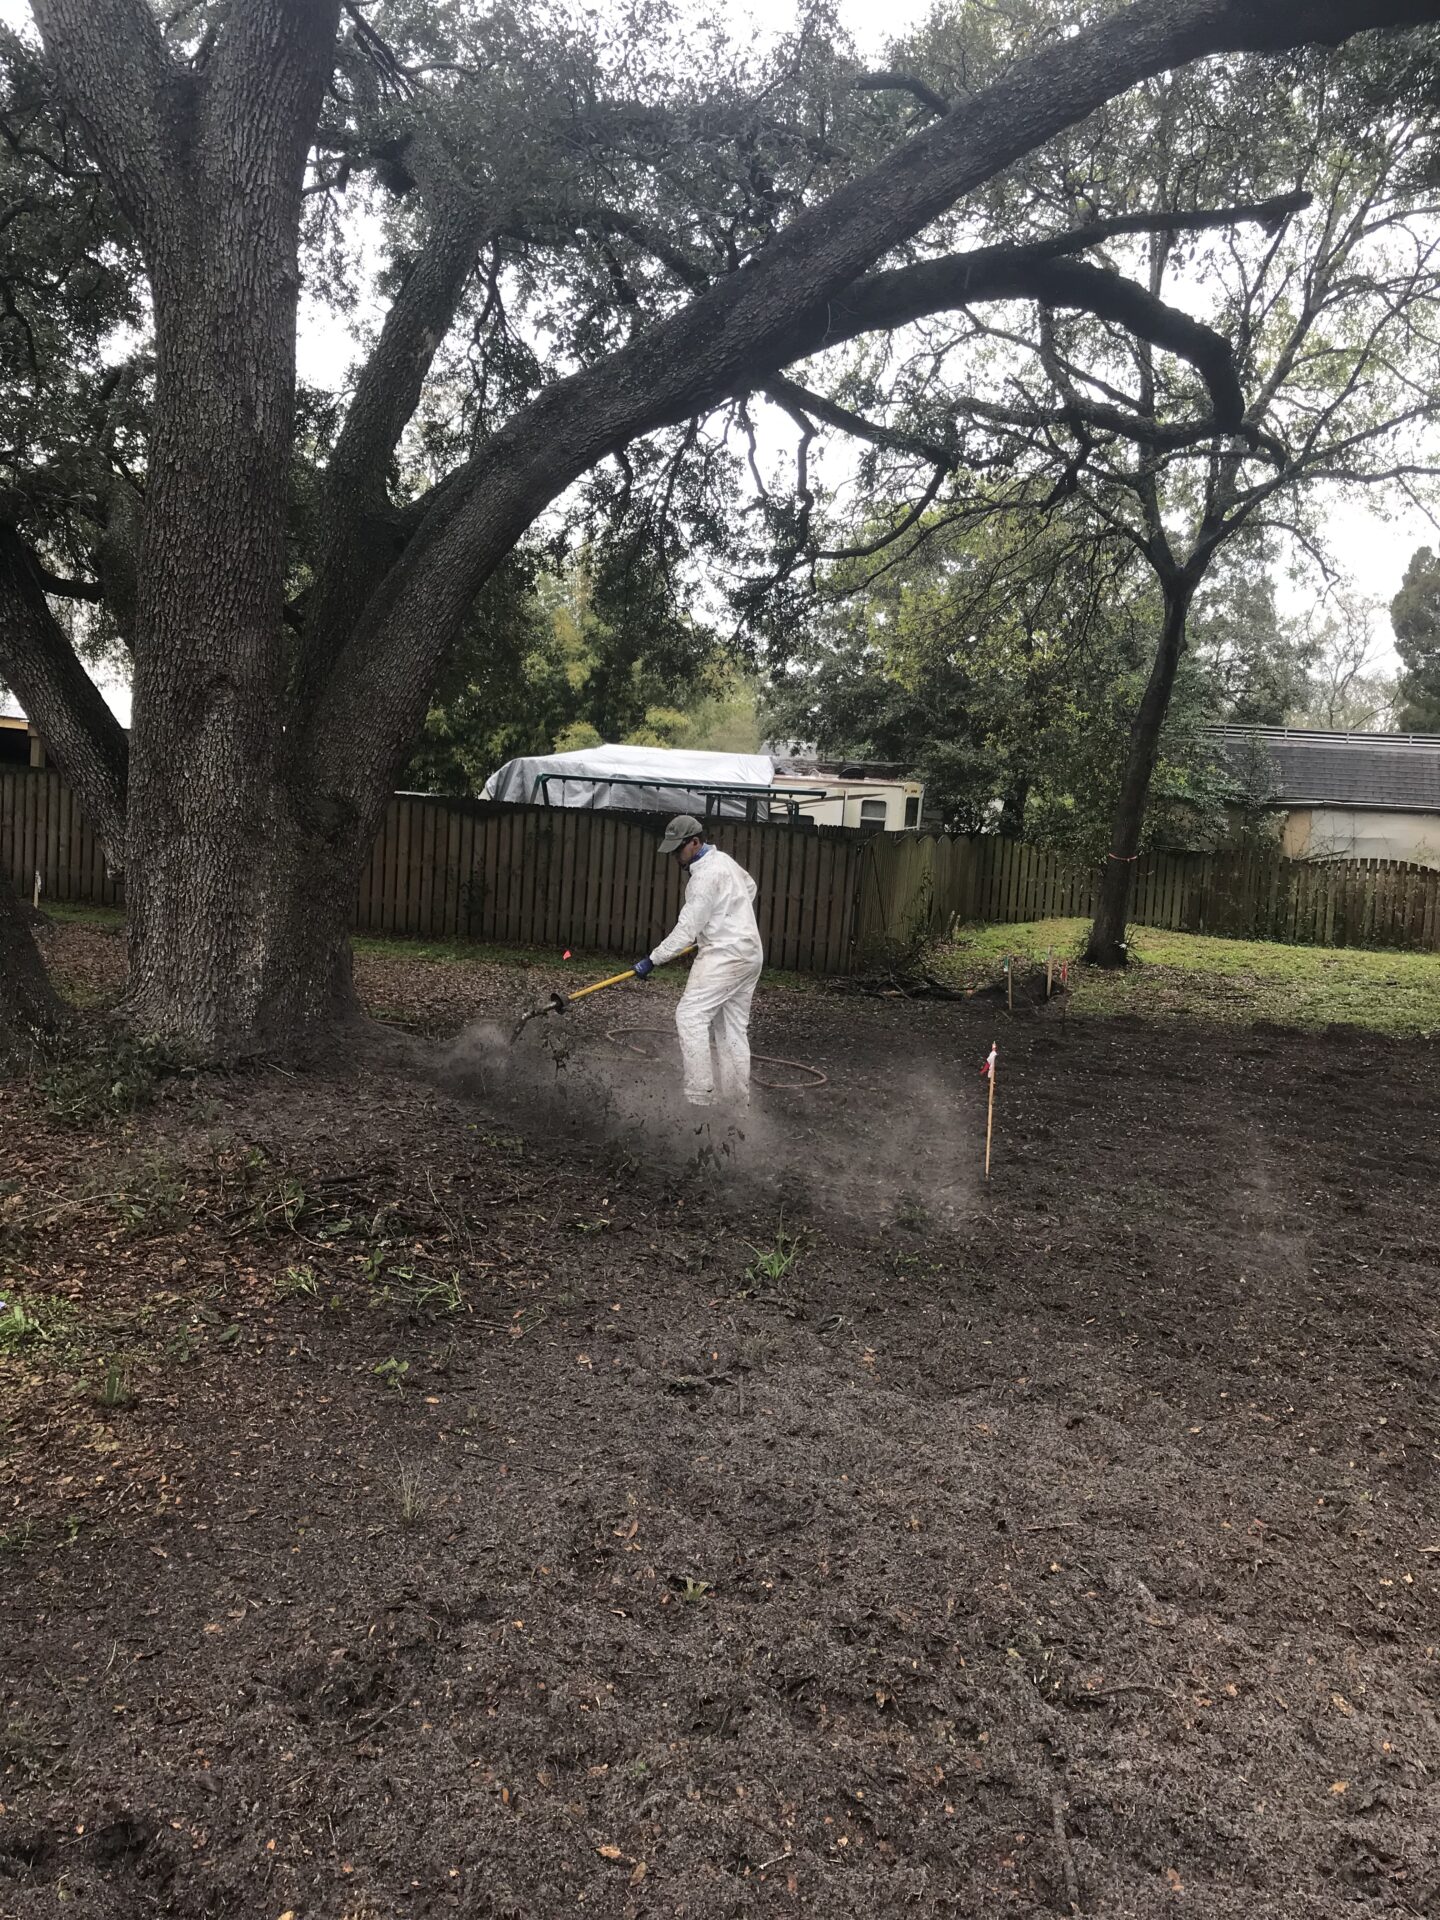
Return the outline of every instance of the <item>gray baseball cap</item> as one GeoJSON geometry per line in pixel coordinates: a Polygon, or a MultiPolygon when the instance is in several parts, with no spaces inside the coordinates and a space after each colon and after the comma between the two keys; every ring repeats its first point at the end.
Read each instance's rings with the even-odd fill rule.
{"type": "Polygon", "coordinates": [[[701,821],[694,816],[682,813],[672,818],[666,827],[660,850],[664,854],[671,854],[693,837],[704,837],[705,830],[701,821]]]}

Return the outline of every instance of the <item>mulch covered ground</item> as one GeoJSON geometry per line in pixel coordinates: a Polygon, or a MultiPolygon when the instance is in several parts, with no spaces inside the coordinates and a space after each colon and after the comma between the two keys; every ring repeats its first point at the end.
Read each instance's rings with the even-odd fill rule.
{"type": "MultiPolygon", "coordinates": [[[[698,1133],[672,1098],[669,1054],[650,1064],[603,1032],[665,1023],[671,1001],[642,989],[567,1023],[536,1023],[516,1058],[411,1037],[314,1074],[178,1077],[129,1121],[61,1126],[41,1085],[0,1089],[0,1291],[30,1312],[0,1351],[0,1915],[31,1916],[701,1916],[1440,1915],[1440,1397],[1437,1392],[1440,1050],[1427,1044],[998,1015],[993,1007],[770,992],[758,1007],[756,1046],[826,1073],[814,1092],[768,1092],[749,1126],[698,1133]],[[1001,1043],[994,1180],[984,1189],[982,1055],[1001,1043]]],[[[435,967],[364,984],[375,1002],[434,1028],[529,1001],[535,981],[435,967]]],[[[70,929],[56,958],[103,985],[106,935],[70,929]]]]}

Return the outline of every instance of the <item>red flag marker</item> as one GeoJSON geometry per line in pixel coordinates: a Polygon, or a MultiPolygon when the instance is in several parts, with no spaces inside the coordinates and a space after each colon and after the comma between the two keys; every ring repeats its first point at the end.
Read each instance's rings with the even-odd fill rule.
{"type": "Polygon", "coordinates": [[[562,959],[567,961],[572,958],[571,950],[567,948],[562,955],[562,959]]]}

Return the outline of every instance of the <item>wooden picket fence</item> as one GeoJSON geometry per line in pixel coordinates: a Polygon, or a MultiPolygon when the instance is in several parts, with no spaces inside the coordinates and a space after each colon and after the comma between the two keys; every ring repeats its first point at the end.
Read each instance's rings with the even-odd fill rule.
{"type": "MultiPolygon", "coordinates": [[[[401,795],[393,800],[360,884],[356,928],[363,932],[475,938],[509,945],[590,948],[638,956],[673,925],[681,903],[681,875],[674,862],[658,857],[655,819],[603,811],[492,804],[401,795]]],[[[791,970],[827,973],[847,970],[854,939],[854,900],[864,842],[854,831],[837,828],[797,831],[785,826],[724,820],[713,823],[713,839],[751,872],[758,886],[757,910],[769,964],[791,970]]]]}
{"type": "MultiPolygon", "coordinates": [[[[639,954],[672,925],[680,903],[679,871],[657,855],[654,817],[399,795],[391,803],[357,892],[357,931],[639,954]]],[[[803,972],[844,973],[902,953],[962,921],[1014,922],[1091,914],[1099,876],[1038,847],[993,836],[954,836],[921,831],[869,835],[850,830],[719,820],[713,837],[757,878],[761,934],[771,965],[803,972]]],[[[1440,869],[1387,861],[1297,862],[1260,849],[1216,854],[1151,854],[1136,863],[1132,922],[1186,932],[1333,946],[1399,947],[1440,952],[1440,869]]],[[[0,771],[0,864],[27,897],[39,873],[43,899],[111,906],[123,903],[123,884],[107,873],[98,842],[55,769],[0,771]]]]}
{"type": "MultiPolygon", "coordinates": [[[[1130,916],[1134,924],[1207,935],[1313,945],[1440,950],[1440,869],[1390,860],[1296,861],[1260,847],[1209,854],[1148,854],[1137,861],[1130,916]]],[[[1099,872],[1078,870],[1043,848],[987,836],[973,842],[977,852],[973,890],[960,907],[961,918],[993,922],[1015,922],[1054,917],[1089,917],[1095,909],[1099,872]]]]}
{"type": "Polygon", "coordinates": [[[123,885],[108,873],[100,843],[57,770],[5,769],[0,772],[0,864],[18,891],[29,900],[39,874],[42,898],[115,907],[123,902],[123,885]]]}

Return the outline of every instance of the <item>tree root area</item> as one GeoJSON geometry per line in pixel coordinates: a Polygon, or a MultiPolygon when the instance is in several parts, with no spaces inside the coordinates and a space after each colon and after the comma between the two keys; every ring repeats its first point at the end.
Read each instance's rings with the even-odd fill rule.
{"type": "Polygon", "coordinates": [[[620,1062],[599,1036],[614,1007],[563,1034],[598,1081],[547,1055],[529,1081],[470,1075],[423,1038],[413,1059],[180,1081],[130,1120],[62,1128],[37,1081],[0,1088],[0,1292],[30,1313],[0,1325],[0,1911],[8,1918],[446,1916],[1102,1916],[1430,1915],[1440,1911],[1440,1443],[1434,1250],[1440,1243],[1439,1055],[1434,1045],[1050,1017],[1001,1026],[993,1183],[980,1182],[993,1007],[771,993],[758,1005],[756,1046],[816,1063],[830,1085],[696,1128],[671,1095],[672,1062],[620,1062]]]}

